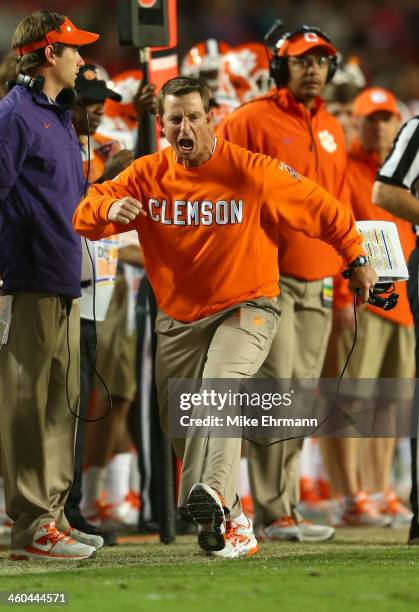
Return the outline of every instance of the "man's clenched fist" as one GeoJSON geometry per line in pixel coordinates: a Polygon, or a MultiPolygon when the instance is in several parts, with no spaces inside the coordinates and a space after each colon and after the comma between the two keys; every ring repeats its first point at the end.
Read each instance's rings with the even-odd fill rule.
{"type": "Polygon", "coordinates": [[[140,202],[134,198],[128,196],[114,202],[111,206],[108,212],[108,217],[109,221],[125,224],[129,224],[131,221],[135,220],[138,215],[147,216],[147,214],[143,208],[141,202],[140,202]]]}

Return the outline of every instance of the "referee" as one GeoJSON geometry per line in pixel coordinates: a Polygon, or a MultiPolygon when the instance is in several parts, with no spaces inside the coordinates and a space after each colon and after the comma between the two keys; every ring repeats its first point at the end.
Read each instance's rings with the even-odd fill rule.
{"type": "MultiPolygon", "coordinates": [[[[415,322],[416,347],[415,356],[417,374],[419,370],[419,310],[418,287],[419,255],[419,114],[406,122],[401,129],[395,139],[391,152],[377,174],[373,189],[373,202],[395,215],[412,223],[417,236],[417,245],[410,257],[408,265],[409,270],[408,295],[415,322]]],[[[413,514],[408,543],[419,546],[419,506],[418,493],[419,489],[418,474],[418,440],[419,422],[416,409],[413,433],[417,437],[411,437],[412,469],[412,481],[411,502],[413,514]]],[[[419,390],[416,386],[414,407],[419,407],[419,390]]]]}

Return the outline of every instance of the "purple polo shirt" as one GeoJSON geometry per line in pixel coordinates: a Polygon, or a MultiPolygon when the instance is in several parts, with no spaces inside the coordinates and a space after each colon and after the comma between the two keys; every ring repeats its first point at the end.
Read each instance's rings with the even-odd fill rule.
{"type": "Polygon", "coordinates": [[[80,237],[73,231],[72,224],[73,213],[83,193],[84,185],[80,147],[76,133],[71,123],[71,114],[48,101],[44,94],[38,94],[21,86],[15,86],[0,102],[0,278],[4,281],[0,291],[4,294],[13,294],[19,292],[42,292],[71,297],[80,297],[81,259],[81,248],[80,237]]]}

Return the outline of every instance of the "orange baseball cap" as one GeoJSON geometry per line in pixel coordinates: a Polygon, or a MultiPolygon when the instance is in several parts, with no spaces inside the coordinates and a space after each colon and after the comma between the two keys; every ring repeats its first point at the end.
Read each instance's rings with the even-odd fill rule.
{"type": "Polygon", "coordinates": [[[42,40],[34,42],[28,45],[21,47],[17,47],[15,50],[17,57],[21,57],[26,54],[42,48],[55,42],[71,46],[83,46],[94,42],[99,38],[99,34],[93,33],[78,29],[67,17],[61,25],[59,31],[53,30],[45,34],[42,40]]]}
{"type": "Polygon", "coordinates": [[[386,111],[396,115],[400,118],[401,116],[398,108],[396,99],[392,93],[388,90],[383,88],[374,87],[363,90],[355,99],[353,113],[356,116],[364,117],[379,111],[386,111]]]}
{"type": "Polygon", "coordinates": [[[319,34],[315,32],[308,31],[288,38],[278,40],[277,47],[279,56],[296,56],[304,54],[312,49],[320,47],[324,50],[327,56],[334,56],[337,52],[334,46],[319,34]]]}

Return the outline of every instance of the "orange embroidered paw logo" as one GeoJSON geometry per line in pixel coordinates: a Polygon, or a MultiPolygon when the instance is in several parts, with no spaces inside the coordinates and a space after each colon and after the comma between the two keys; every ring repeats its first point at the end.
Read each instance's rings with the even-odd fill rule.
{"type": "Polygon", "coordinates": [[[261,316],[257,315],[253,317],[253,322],[256,327],[258,327],[262,325],[263,323],[263,318],[261,316]]]}

